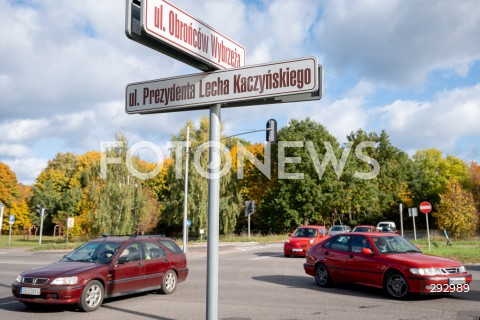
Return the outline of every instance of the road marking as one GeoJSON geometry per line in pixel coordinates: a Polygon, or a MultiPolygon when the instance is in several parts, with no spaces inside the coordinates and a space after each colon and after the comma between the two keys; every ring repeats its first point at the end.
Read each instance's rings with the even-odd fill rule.
{"type": "Polygon", "coordinates": [[[18,303],[18,301],[12,301],[10,302],[0,303],[0,305],[5,305],[14,303],[18,303]]]}

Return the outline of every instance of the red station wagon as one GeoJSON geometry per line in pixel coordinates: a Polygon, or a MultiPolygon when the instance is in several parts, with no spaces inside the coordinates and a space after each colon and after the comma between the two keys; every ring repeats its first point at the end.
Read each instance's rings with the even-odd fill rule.
{"type": "Polygon", "coordinates": [[[105,298],[147,291],[159,290],[165,294],[171,294],[176,288],[177,283],[186,280],[188,272],[186,256],[183,252],[172,240],[159,236],[147,236],[115,237],[106,236],[89,242],[81,246],[57,262],[45,266],[21,273],[12,285],[12,292],[14,297],[28,306],[43,304],[77,304],[81,310],[88,312],[98,309],[105,298]]]}
{"type": "Polygon", "coordinates": [[[286,258],[292,255],[296,255],[305,256],[308,249],[313,245],[317,243],[326,237],[327,237],[327,229],[323,226],[313,226],[302,226],[297,228],[293,233],[294,234],[289,234],[289,240],[285,241],[284,246],[284,254],[286,258]]]}
{"type": "Polygon", "coordinates": [[[312,247],[307,253],[304,269],[307,274],[313,276],[319,286],[325,287],[333,283],[353,283],[382,288],[393,298],[402,298],[411,293],[431,293],[468,291],[472,276],[461,263],[443,258],[424,254],[416,247],[400,235],[389,233],[362,233],[345,233],[332,236],[312,247]]]}

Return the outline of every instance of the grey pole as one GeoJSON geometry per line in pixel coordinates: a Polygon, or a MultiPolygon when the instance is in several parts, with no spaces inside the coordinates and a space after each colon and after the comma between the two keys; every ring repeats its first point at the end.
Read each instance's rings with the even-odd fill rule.
{"type": "Polygon", "coordinates": [[[189,152],[189,127],[187,124],[186,133],[186,141],[187,145],[186,147],[185,168],[185,176],[184,197],[184,208],[183,229],[183,251],[186,252],[188,251],[187,246],[187,230],[188,232],[187,225],[187,212],[188,206],[187,202],[188,198],[188,174],[189,152]]]}
{"type": "Polygon", "coordinates": [[[42,241],[43,227],[43,223],[45,211],[45,208],[41,208],[41,223],[40,227],[39,242],[39,246],[41,246],[42,241]]]}
{"type": "Polygon", "coordinates": [[[2,203],[0,203],[0,237],[1,239],[2,231],[3,216],[4,208],[4,204],[2,203]]]}
{"type": "Polygon", "coordinates": [[[399,206],[400,218],[401,234],[402,238],[404,236],[403,227],[403,207],[401,202],[399,202],[399,206]]]}
{"type": "Polygon", "coordinates": [[[208,188],[208,224],[207,263],[207,300],[206,315],[208,320],[218,320],[218,282],[219,272],[218,267],[219,261],[218,257],[219,237],[219,209],[220,187],[220,151],[219,147],[220,139],[221,104],[215,104],[210,107],[210,135],[209,164],[208,169],[209,173],[208,188]]]}

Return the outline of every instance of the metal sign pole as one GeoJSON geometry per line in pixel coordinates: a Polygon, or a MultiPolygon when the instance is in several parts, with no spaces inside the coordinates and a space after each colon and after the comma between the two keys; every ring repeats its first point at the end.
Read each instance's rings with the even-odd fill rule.
{"type": "Polygon", "coordinates": [[[401,202],[399,202],[399,206],[400,218],[401,234],[402,238],[404,236],[403,225],[403,207],[401,202]]]}
{"type": "Polygon", "coordinates": [[[428,245],[428,249],[429,251],[431,250],[430,241],[429,227],[428,214],[427,212],[426,216],[426,220],[427,232],[428,245]]]}
{"type": "Polygon", "coordinates": [[[0,237],[1,239],[2,232],[3,220],[4,204],[2,203],[0,203],[0,237]]]}
{"type": "Polygon", "coordinates": [[[210,107],[210,138],[209,159],[208,172],[209,170],[208,189],[208,232],[207,255],[207,298],[206,315],[208,320],[218,320],[218,280],[219,272],[218,268],[219,226],[219,209],[220,187],[220,167],[221,163],[220,152],[220,136],[221,104],[215,104],[210,107]]]}
{"type": "Polygon", "coordinates": [[[413,214],[412,215],[413,219],[413,223],[414,237],[415,241],[417,241],[416,229],[415,220],[415,216],[417,215],[417,211],[416,208],[413,208],[412,210],[413,214]]]}
{"type": "Polygon", "coordinates": [[[39,242],[39,246],[41,246],[42,241],[43,225],[44,216],[45,208],[42,208],[41,211],[41,223],[40,227],[39,242]]]}
{"type": "Polygon", "coordinates": [[[186,147],[185,168],[185,175],[184,196],[184,219],[183,224],[184,222],[183,229],[183,251],[186,252],[188,251],[187,246],[187,242],[188,242],[187,238],[188,234],[187,229],[187,216],[188,202],[187,204],[188,196],[188,179],[189,151],[189,127],[187,124],[186,133],[186,142],[187,146],[186,147]]]}

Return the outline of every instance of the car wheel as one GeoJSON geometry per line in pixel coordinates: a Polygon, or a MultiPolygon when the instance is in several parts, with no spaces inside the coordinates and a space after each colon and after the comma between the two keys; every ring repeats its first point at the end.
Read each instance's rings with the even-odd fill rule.
{"type": "Polygon", "coordinates": [[[83,291],[81,297],[79,304],[80,309],[86,312],[90,312],[98,309],[102,303],[104,298],[104,290],[103,286],[100,282],[96,280],[91,280],[93,281],[88,282],[83,291]]]}
{"type": "Polygon", "coordinates": [[[315,279],[317,283],[320,287],[326,287],[330,285],[331,283],[327,268],[322,264],[318,264],[315,268],[315,279]]]}
{"type": "Polygon", "coordinates": [[[283,255],[286,257],[290,257],[290,255],[286,254],[283,255]]]}
{"type": "Polygon", "coordinates": [[[177,282],[177,278],[176,273],[172,270],[168,270],[165,275],[162,281],[162,283],[160,291],[164,294],[170,294],[174,292],[176,288],[177,282]]]}
{"type": "Polygon", "coordinates": [[[403,275],[398,272],[389,272],[385,278],[384,283],[384,287],[388,294],[395,299],[399,299],[404,297],[408,294],[409,290],[408,283],[403,275]]]}

